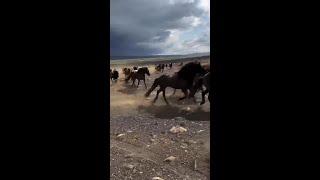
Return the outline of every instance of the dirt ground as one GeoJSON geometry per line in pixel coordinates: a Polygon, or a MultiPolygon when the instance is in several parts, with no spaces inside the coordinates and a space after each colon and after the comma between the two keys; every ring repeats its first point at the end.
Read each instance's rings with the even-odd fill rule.
{"type": "MultiPolygon", "coordinates": [[[[201,106],[199,104],[201,100],[200,93],[196,93],[197,103],[195,103],[190,99],[178,101],[178,98],[183,96],[181,90],[177,90],[175,95],[172,97],[173,89],[167,87],[166,94],[170,105],[166,105],[161,94],[155,104],[150,103],[155,96],[156,90],[154,90],[148,98],[144,97],[146,90],[141,80],[139,87],[131,87],[132,82],[125,83],[122,71],[123,65],[111,65],[112,69],[116,68],[121,76],[117,82],[110,82],[110,111],[111,115],[110,122],[110,140],[111,144],[110,149],[110,179],[119,180],[125,179],[150,180],[154,179],[177,180],[200,180],[210,179],[210,104],[207,99],[205,104],[201,106]],[[169,130],[173,127],[182,127],[187,131],[178,133],[173,133],[169,130]],[[170,156],[169,160],[164,160],[170,156]]],[[[155,65],[142,65],[148,67],[152,76],[147,76],[147,87],[150,88],[154,79],[164,74],[172,74],[178,71],[182,67],[175,64],[172,69],[165,69],[163,73],[155,71],[155,65]]],[[[208,63],[210,60],[205,60],[201,63],[208,63]]],[[[129,65],[126,67],[131,67],[134,65],[129,65]]]]}

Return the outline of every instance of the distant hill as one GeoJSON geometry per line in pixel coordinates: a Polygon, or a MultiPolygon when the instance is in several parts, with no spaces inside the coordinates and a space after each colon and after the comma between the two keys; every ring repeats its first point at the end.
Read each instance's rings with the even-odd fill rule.
{"type": "Polygon", "coordinates": [[[142,56],[110,56],[110,60],[119,60],[126,59],[124,60],[135,59],[139,59],[156,58],[180,58],[193,57],[204,56],[208,56],[210,55],[209,51],[208,53],[196,53],[184,55],[158,55],[142,56]]]}

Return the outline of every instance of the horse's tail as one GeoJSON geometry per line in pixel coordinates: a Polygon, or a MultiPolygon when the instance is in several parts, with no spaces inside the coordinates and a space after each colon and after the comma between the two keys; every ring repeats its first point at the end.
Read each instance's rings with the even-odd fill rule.
{"type": "Polygon", "coordinates": [[[163,79],[163,77],[164,75],[160,77],[155,79],[153,84],[150,89],[146,92],[145,97],[148,97],[154,89],[158,86],[161,79],[163,79]]]}

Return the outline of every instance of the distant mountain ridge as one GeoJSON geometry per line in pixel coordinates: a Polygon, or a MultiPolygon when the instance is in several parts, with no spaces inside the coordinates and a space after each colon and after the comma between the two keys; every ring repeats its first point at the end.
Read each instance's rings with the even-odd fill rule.
{"type": "Polygon", "coordinates": [[[171,58],[169,57],[175,58],[192,57],[204,56],[208,56],[210,55],[209,51],[208,53],[196,53],[184,55],[157,55],[141,56],[110,56],[110,60],[118,60],[127,59],[125,60],[132,59],[136,59],[153,58],[171,58]]]}

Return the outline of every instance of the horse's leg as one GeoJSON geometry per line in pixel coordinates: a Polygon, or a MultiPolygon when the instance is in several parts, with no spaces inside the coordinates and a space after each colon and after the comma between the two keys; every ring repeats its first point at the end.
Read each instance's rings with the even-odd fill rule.
{"type": "Polygon", "coordinates": [[[178,99],[181,100],[185,99],[188,95],[188,91],[186,89],[182,89],[183,92],[185,96],[178,99]]]}
{"type": "MultiPolygon", "coordinates": [[[[197,101],[196,102],[196,97],[194,93],[193,98],[193,102],[196,103],[197,101]]],[[[189,90],[190,92],[191,94],[191,90],[189,90]]],[[[189,96],[190,98],[190,93],[189,96]]]]}
{"type": "Polygon", "coordinates": [[[175,95],[176,91],[176,89],[174,89],[174,91],[172,95],[171,96],[175,95]]]}
{"type": "Polygon", "coordinates": [[[140,81],[140,79],[138,79],[138,83],[137,88],[138,88],[140,81]]]}
{"type": "Polygon", "coordinates": [[[135,84],[135,78],[132,78],[133,83],[132,84],[133,87],[135,84]]]}
{"type": "Polygon", "coordinates": [[[162,90],[163,94],[163,97],[167,105],[169,104],[166,98],[165,93],[165,89],[162,90]]]}
{"type": "Polygon", "coordinates": [[[147,90],[147,86],[145,80],[145,79],[143,80],[144,82],[145,87],[147,90]]]}
{"type": "Polygon", "coordinates": [[[159,93],[162,92],[159,90],[161,89],[157,90],[157,92],[156,96],[153,101],[154,104],[158,98],[159,93]]]}
{"type": "Polygon", "coordinates": [[[202,91],[202,102],[199,104],[202,105],[205,103],[205,95],[210,91],[207,89],[204,91],[202,91]]]}

